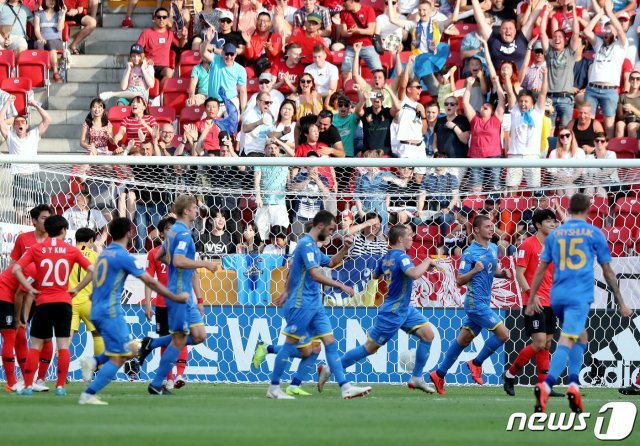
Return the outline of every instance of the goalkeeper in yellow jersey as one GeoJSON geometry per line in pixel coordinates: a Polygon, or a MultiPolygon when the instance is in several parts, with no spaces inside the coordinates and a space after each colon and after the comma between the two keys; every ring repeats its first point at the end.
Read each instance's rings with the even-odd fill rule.
{"type": "MultiPolygon", "coordinates": [[[[78,331],[81,319],[85,323],[86,331],[91,332],[93,339],[94,355],[98,355],[104,353],[104,342],[102,337],[90,320],[91,308],[91,296],[93,288],[91,283],[72,298],[72,304],[71,339],[78,331]]],[[[94,245],[96,234],[94,231],[88,228],[81,228],[76,231],[75,238],[77,247],[90,262],[94,264],[98,256],[94,245]]],[[[84,277],[86,272],[76,264],[73,268],[69,278],[69,289],[75,287],[84,277]]]]}

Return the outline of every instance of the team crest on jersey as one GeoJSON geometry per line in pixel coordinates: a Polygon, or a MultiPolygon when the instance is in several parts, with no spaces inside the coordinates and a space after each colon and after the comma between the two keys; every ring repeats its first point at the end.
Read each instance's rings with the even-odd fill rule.
{"type": "Polygon", "coordinates": [[[411,263],[409,259],[407,258],[406,258],[402,260],[402,265],[405,266],[409,265],[411,263]]]}
{"type": "Polygon", "coordinates": [[[307,260],[310,262],[314,262],[315,260],[315,258],[314,253],[307,253],[307,260]]]}
{"type": "Polygon", "coordinates": [[[185,241],[180,241],[177,246],[177,250],[183,250],[185,249],[187,245],[185,241]]]}
{"type": "Polygon", "coordinates": [[[524,258],[525,256],[525,251],[523,250],[519,250],[518,253],[518,258],[524,258]]]}

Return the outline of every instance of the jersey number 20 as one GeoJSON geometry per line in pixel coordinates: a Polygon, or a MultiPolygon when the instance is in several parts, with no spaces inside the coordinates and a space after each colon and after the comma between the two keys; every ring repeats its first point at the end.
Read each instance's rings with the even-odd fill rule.
{"type": "Polygon", "coordinates": [[[46,268],[41,286],[55,286],[53,285],[64,286],[67,282],[69,271],[69,262],[65,259],[58,259],[55,263],[50,259],[45,258],[41,261],[40,268],[46,268]]]}

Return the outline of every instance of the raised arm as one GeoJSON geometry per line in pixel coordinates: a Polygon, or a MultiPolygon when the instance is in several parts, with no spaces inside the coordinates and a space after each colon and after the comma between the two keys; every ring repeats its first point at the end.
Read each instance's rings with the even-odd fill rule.
{"type": "Polygon", "coordinates": [[[3,136],[4,140],[7,140],[9,133],[9,127],[6,120],[6,116],[9,106],[14,103],[16,98],[12,95],[10,95],[5,102],[0,110],[0,134],[3,136]]]}
{"type": "Polygon", "coordinates": [[[506,96],[504,91],[497,76],[493,76],[491,80],[492,80],[493,89],[496,93],[498,97],[498,103],[495,110],[495,115],[501,122],[504,116],[505,110],[506,96]]]}
{"type": "Polygon", "coordinates": [[[492,31],[492,27],[487,23],[484,16],[484,12],[481,7],[479,0],[471,0],[475,20],[478,26],[478,35],[487,41],[491,35],[492,31]]]}
{"type": "Polygon", "coordinates": [[[579,48],[580,42],[580,22],[578,19],[577,13],[574,13],[574,19],[572,22],[572,36],[570,40],[570,47],[572,51],[577,52],[579,48]]]}
{"type": "Polygon", "coordinates": [[[42,137],[48,128],[52,121],[50,116],[47,111],[43,109],[39,103],[34,100],[30,100],[29,103],[30,106],[34,107],[41,117],[41,122],[38,127],[39,132],[41,137],[42,137]]]}
{"type": "Polygon", "coordinates": [[[548,78],[546,65],[540,68],[543,79],[542,86],[537,99],[536,106],[543,114],[545,108],[548,89],[548,78]]]}
{"type": "Polygon", "coordinates": [[[617,33],[617,38],[620,43],[622,47],[626,48],[628,43],[626,33],[623,29],[613,9],[613,0],[605,0],[604,8],[605,14],[609,17],[611,25],[613,26],[617,33]]]}
{"type": "Polygon", "coordinates": [[[470,123],[475,116],[476,118],[476,113],[470,102],[471,89],[472,89],[475,82],[475,78],[471,76],[466,79],[466,87],[463,96],[463,108],[466,118],[470,123]]]}
{"type": "Polygon", "coordinates": [[[547,7],[547,2],[544,0],[539,0],[535,8],[531,14],[523,25],[521,30],[526,39],[529,40],[531,39],[532,33],[535,26],[535,23],[543,9],[547,7]]]}
{"type": "Polygon", "coordinates": [[[596,12],[596,13],[585,28],[584,27],[583,34],[584,36],[589,42],[592,46],[595,46],[597,39],[595,35],[594,30],[595,26],[599,23],[600,19],[604,16],[604,11],[598,5],[596,8],[597,1],[592,3],[596,12]]]}

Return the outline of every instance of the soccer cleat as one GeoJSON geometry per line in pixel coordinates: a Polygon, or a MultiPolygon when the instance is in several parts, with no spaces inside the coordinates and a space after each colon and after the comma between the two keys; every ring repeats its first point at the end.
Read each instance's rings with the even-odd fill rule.
{"type": "Polygon", "coordinates": [[[331,376],[331,372],[328,365],[319,364],[317,368],[318,375],[317,388],[320,393],[323,391],[325,385],[329,380],[331,376]]]}
{"type": "Polygon", "coordinates": [[[45,385],[47,383],[43,380],[39,378],[32,386],[32,390],[35,392],[48,392],[49,388],[45,385]]]}
{"type": "Polygon", "coordinates": [[[266,396],[271,399],[276,399],[291,400],[295,399],[295,397],[287,394],[278,386],[276,387],[269,387],[266,396]]]}
{"type": "Polygon", "coordinates": [[[515,390],[514,386],[515,382],[515,378],[510,378],[505,375],[507,374],[503,374],[503,388],[506,393],[510,396],[515,396],[515,390]]]}
{"type": "Polygon", "coordinates": [[[467,365],[471,373],[472,378],[477,384],[482,385],[484,384],[482,376],[482,366],[478,366],[473,363],[473,360],[467,361],[467,365]]]}
{"type": "Polygon", "coordinates": [[[564,397],[565,395],[564,393],[558,392],[552,389],[549,394],[549,397],[564,397]]]}
{"type": "Polygon", "coordinates": [[[536,398],[536,404],[534,408],[534,412],[546,412],[546,407],[549,397],[549,391],[546,384],[544,383],[538,383],[534,388],[534,394],[536,398]]]}
{"type": "Polygon", "coordinates": [[[55,393],[56,396],[67,396],[67,393],[64,387],[60,386],[56,388],[55,393]]]}
{"type": "Polygon", "coordinates": [[[81,405],[108,405],[108,403],[104,401],[101,400],[98,396],[94,394],[90,394],[83,392],[80,396],[78,403],[81,405]]]}
{"type": "Polygon", "coordinates": [[[293,386],[291,385],[286,388],[286,393],[287,395],[296,396],[311,396],[312,394],[304,390],[299,386],[293,386]]]}
{"type": "Polygon", "coordinates": [[[252,360],[252,365],[254,369],[259,369],[260,365],[264,362],[267,353],[265,344],[262,340],[257,344],[252,360]]]}
{"type": "Polygon", "coordinates": [[[17,394],[24,396],[31,396],[33,391],[31,387],[28,387],[23,389],[17,394]]]}
{"type": "Polygon", "coordinates": [[[129,17],[125,17],[125,18],[122,22],[122,28],[133,28],[133,24],[131,18],[129,17]]]}
{"type": "Polygon", "coordinates": [[[84,382],[91,382],[94,373],[97,367],[97,360],[93,357],[85,357],[81,359],[80,364],[82,372],[82,377],[84,382]]]}
{"type": "Polygon", "coordinates": [[[431,394],[435,393],[436,389],[432,386],[426,383],[423,378],[418,378],[412,377],[407,384],[408,388],[415,390],[420,390],[426,393],[431,394]]]}
{"type": "Polygon", "coordinates": [[[438,394],[445,395],[445,391],[444,388],[445,380],[439,376],[438,376],[436,371],[432,371],[429,375],[433,383],[438,394]]]}
{"type": "Polygon", "coordinates": [[[23,383],[19,382],[17,382],[12,386],[6,385],[5,391],[8,393],[19,393],[24,387],[23,383]]]}
{"type": "Polygon", "coordinates": [[[640,387],[634,384],[631,385],[627,387],[623,387],[618,389],[619,393],[623,395],[640,395],[640,387]]]}
{"type": "Polygon", "coordinates": [[[361,387],[350,385],[347,388],[342,390],[342,399],[351,399],[356,398],[363,397],[372,392],[372,388],[368,386],[361,387]]]}
{"type": "Polygon", "coordinates": [[[143,365],[145,360],[148,356],[153,350],[151,346],[152,338],[148,337],[144,337],[140,345],[139,351],[137,356],[139,367],[143,365]]]}
{"type": "Polygon", "coordinates": [[[150,383],[148,386],[148,390],[149,394],[154,395],[172,395],[172,391],[168,390],[166,386],[156,387],[154,386],[150,383]]]}
{"type": "Polygon", "coordinates": [[[175,381],[173,380],[167,380],[163,385],[170,391],[174,389],[176,387],[175,385],[175,381]]]}
{"type": "Polygon", "coordinates": [[[569,405],[572,411],[576,413],[583,413],[583,406],[580,393],[578,388],[574,385],[570,385],[567,390],[567,397],[569,401],[569,405]]]}
{"type": "Polygon", "coordinates": [[[185,386],[186,384],[186,382],[183,376],[182,375],[178,375],[175,380],[174,388],[179,389],[185,386]]]}

